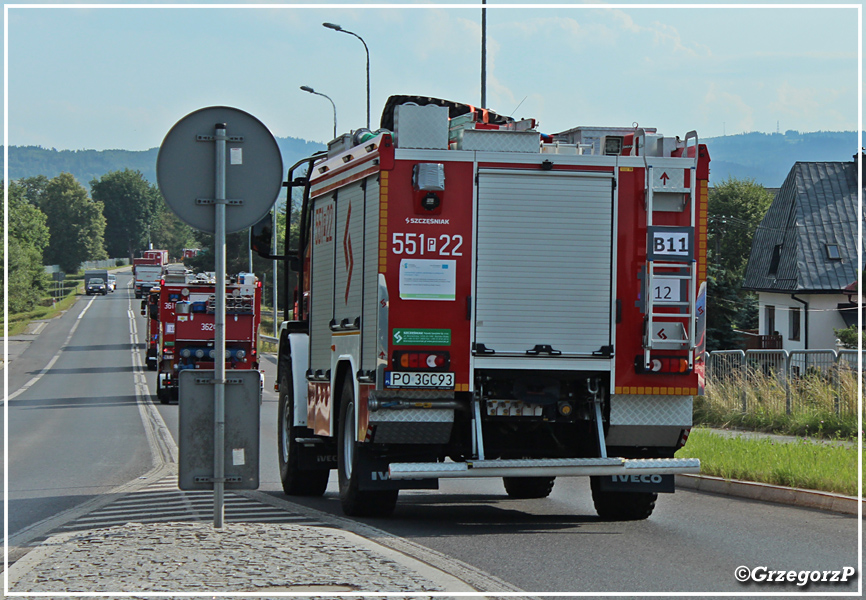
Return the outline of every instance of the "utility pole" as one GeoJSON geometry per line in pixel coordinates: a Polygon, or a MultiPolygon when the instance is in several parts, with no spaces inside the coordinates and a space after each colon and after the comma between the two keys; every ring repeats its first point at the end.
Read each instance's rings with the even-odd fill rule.
{"type": "Polygon", "coordinates": [[[482,29],[481,52],[481,108],[487,108],[486,91],[486,0],[482,0],[482,29]]]}

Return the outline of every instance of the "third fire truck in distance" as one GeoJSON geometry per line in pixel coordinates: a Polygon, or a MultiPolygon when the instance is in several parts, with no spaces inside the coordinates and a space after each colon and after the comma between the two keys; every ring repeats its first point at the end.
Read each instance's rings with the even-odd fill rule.
{"type": "Polygon", "coordinates": [[[578,127],[550,135],[539,132],[535,121],[513,119],[467,105],[424,97],[394,96],[386,104],[379,131],[360,130],[332,141],[327,150],[293,166],[287,185],[303,190],[299,248],[287,250],[299,272],[296,309],[281,326],[278,359],[279,419],[278,446],[282,485],[288,495],[319,495],[325,492],[330,470],[336,468],[343,510],[350,515],[387,515],[395,508],[399,489],[435,488],[441,478],[502,477],[506,494],[518,498],[541,498],[550,494],[557,476],[588,476],[596,510],[604,519],[648,518],[660,492],[673,492],[674,474],[699,472],[699,460],[674,458],[690,432],[693,400],[703,385],[702,351],[709,155],[694,131],[677,138],[646,128],[578,127]]]}
{"type": "MultiPolygon", "coordinates": [[[[168,266],[157,291],[153,291],[142,305],[142,312],[149,315],[150,322],[156,324],[151,335],[156,339],[154,351],[155,367],[157,371],[157,398],[164,404],[178,400],[179,371],[189,369],[213,369],[215,353],[214,345],[216,300],[215,295],[216,281],[213,274],[191,274],[182,265],[168,266]]],[[[226,341],[225,356],[227,369],[258,369],[257,341],[261,314],[261,284],[253,273],[242,273],[226,281],[226,314],[225,321],[226,341]]],[[[151,359],[149,346],[148,351],[148,366],[151,359]]]]}

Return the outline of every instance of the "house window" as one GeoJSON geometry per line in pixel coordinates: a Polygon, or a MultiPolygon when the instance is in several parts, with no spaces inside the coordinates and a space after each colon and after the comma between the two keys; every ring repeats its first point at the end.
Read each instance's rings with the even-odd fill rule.
{"type": "Polygon", "coordinates": [[[801,309],[798,307],[789,307],[789,340],[799,341],[800,337],[801,309]]]}
{"type": "Polygon", "coordinates": [[[778,269],[780,260],[782,244],[774,245],[773,253],[768,273],[769,275],[774,276],[777,274],[778,269]]]}
{"type": "Polygon", "coordinates": [[[776,332],[775,317],[775,306],[765,306],[765,322],[766,326],[765,335],[772,335],[776,332]]]}
{"type": "Polygon", "coordinates": [[[837,244],[826,244],[826,247],[828,258],[832,260],[841,260],[841,257],[838,246],[837,244]]]}

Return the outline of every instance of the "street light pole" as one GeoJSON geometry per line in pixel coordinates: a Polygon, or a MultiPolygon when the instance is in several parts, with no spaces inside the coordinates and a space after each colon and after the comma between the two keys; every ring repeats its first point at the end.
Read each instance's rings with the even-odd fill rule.
{"type": "Polygon", "coordinates": [[[317,95],[324,97],[330,101],[332,105],[333,109],[333,138],[331,139],[336,139],[337,135],[337,121],[336,108],[334,103],[332,99],[328,96],[324,94],[317,92],[312,88],[308,86],[300,86],[301,90],[312,94],[317,95]]]}
{"type": "Polygon", "coordinates": [[[486,80],[487,76],[486,71],[486,43],[487,18],[486,9],[486,0],[482,0],[482,24],[481,59],[481,107],[483,108],[487,107],[486,92],[486,80]]]}
{"type": "Polygon", "coordinates": [[[331,23],[323,23],[324,27],[340,32],[349,34],[360,40],[364,46],[366,54],[367,102],[367,129],[370,129],[370,63],[369,50],[365,41],[356,33],[343,29],[340,25],[331,23]]]}

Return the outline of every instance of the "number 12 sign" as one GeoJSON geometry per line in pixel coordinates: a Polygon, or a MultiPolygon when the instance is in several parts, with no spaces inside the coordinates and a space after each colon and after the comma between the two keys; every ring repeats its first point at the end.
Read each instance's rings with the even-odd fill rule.
{"type": "Polygon", "coordinates": [[[653,226],[648,228],[648,260],[687,261],[692,260],[694,255],[693,248],[694,229],[690,227],[677,227],[653,226]]]}

